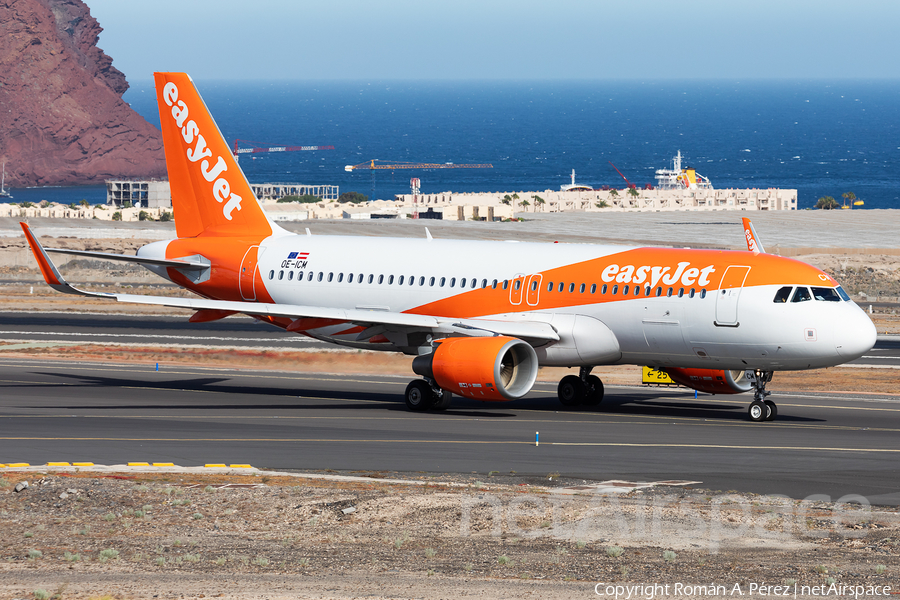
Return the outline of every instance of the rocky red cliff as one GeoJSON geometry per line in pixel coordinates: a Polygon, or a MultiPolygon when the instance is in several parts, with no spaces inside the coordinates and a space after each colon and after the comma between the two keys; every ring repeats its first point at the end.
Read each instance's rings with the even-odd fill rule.
{"type": "Polygon", "coordinates": [[[112,59],[96,46],[101,28],[82,0],[0,0],[0,161],[6,162],[7,186],[51,185],[99,182],[110,177],[165,177],[165,165],[160,132],[129,107],[120,97],[129,88],[124,75],[112,66],[112,59]]]}

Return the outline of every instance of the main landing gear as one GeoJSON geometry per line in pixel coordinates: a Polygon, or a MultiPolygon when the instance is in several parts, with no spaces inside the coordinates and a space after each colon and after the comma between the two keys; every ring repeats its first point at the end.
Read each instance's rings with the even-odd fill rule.
{"type": "Polygon", "coordinates": [[[602,402],[604,395],[604,387],[599,377],[590,374],[592,367],[581,367],[579,376],[567,375],[561,380],[558,386],[558,396],[561,403],[565,406],[574,406],[578,405],[591,406],[597,406],[602,402]]]}
{"type": "Polygon", "coordinates": [[[772,393],[765,390],[767,383],[771,381],[773,375],[773,371],[749,370],[745,372],[747,379],[753,384],[754,390],[754,399],[750,404],[748,410],[748,414],[751,421],[757,422],[774,420],[777,415],[777,405],[772,401],[765,398],[772,393]]]}
{"type": "Polygon", "coordinates": [[[429,410],[446,410],[450,406],[452,399],[452,393],[446,391],[437,386],[434,381],[424,380],[412,380],[407,387],[405,395],[405,402],[408,409],[415,412],[419,412],[429,410]]]}

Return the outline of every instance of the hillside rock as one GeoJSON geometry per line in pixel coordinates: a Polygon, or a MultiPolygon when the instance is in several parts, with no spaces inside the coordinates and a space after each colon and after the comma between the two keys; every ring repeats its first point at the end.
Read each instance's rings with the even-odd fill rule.
{"type": "Polygon", "coordinates": [[[120,97],[129,88],[124,75],[112,65],[112,59],[96,46],[101,28],[82,0],[0,0],[0,161],[6,162],[7,186],[53,185],[98,182],[111,177],[164,177],[166,172],[160,132],[129,107],[120,97]]]}

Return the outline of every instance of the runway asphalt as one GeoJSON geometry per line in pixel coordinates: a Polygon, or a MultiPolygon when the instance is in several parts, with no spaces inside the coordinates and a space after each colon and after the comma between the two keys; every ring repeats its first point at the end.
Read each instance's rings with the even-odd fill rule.
{"type": "Polygon", "coordinates": [[[128,461],[171,462],[189,467],[206,463],[244,463],[283,470],[360,470],[441,473],[510,473],[528,482],[554,473],[587,480],[654,481],[672,479],[700,480],[702,488],[787,495],[798,499],[821,493],[834,500],[855,493],[875,504],[900,505],[900,397],[874,395],[776,394],[780,418],[772,423],[750,423],[746,417],[747,397],[694,396],[692,392],[665,389],[609,386],[601,409],[564,410],[556,399],[554,384],[539,383],[526,398],[512,403],[488,404],[456,398],[452,407],[444,413],[409,413],[401,400],[408,378],[224,370],[208,368],[171,368],[157,372],[144,366],[8,359],[0,359],[0,462],[90,461],[99,464],[121,464],[128,461]],[[535,447],[535,432],[540,431],[540,445],[535,447]]]}

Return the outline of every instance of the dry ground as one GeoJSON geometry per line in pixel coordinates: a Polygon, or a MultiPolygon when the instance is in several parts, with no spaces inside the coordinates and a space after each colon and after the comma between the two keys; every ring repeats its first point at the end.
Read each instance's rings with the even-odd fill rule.
{"type": "MultiPolygon", "coordinates": [[[[520,598],[592,598],[595,583],[741,585],[746,593],[751,584],[900,586],[900,527],[894,511],[787,502],[774,498],[677,488],[652,488],[611,496],[561,494],[551,483],[497,474],[480,481],[464,476],[417,476],[429,485],[384,482],[382,473],[364,473],[371,481],[334,481],[267,475],[240,478],[186,474],[29,474],[6,472],[0,480],[0,596],[26,598],[39,588],[67,599],[107,595],[117,598],[227,597],[232,598],[520,598]],[[26,479],[29,489],[15,494],[13,486],[26,479]],[[253,487],[219,489],[223,482],[253,487]]],[[[571,486],[582,481],[561,481],[556,486],[571,486]]]]}

